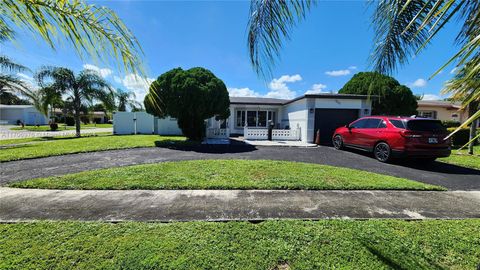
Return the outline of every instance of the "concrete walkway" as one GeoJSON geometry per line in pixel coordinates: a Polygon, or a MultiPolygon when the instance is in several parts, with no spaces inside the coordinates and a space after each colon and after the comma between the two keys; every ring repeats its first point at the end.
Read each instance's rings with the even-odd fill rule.
{"type": "Polygon", "coordinates": [[[183,221],[202,220],[217,221],[236,220],[297,219],[352,218],[358,219],[369,218],[393,218],[410,219],[443,218],[453,219],[466,218],[480,218],[480,191],[431,192],[419,191],[301,191],[231,190],[166,190],[148,191],[144,190],[124,191],[103,191],[47,190],[0,188],[0,222],[14,222],[46,219],[53,220],[126,221],[183,221]]]}

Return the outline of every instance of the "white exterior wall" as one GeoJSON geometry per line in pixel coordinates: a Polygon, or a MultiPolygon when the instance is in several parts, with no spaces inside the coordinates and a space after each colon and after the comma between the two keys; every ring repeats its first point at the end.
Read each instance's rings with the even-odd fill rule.
{"type": "Polygon", "coordinates": [[[307,99],[301,99],[283,106],[282,111],[281,128],[285,128],[288,126],[292,129],[300,128],[300,135],[301,141],[305,142],[308,141],[308,116],[307,103],[307,99]]]}
{"type": "Polygon", "coordinates": [[[25,125],[45,125],[49,123],[49,118],[41,113],[36,109],[32,106],[25,106],[19,107],[16,105],[2,105],[0,108],[0,122],[5,122],[9,124],[17,125],[17,120],[21,120],[25,125]]]}
{"type": "Polygon", "coordinates": [[[182,135],[182,131],[181,130],[178,126],[177,120],[174,118],[167,117],[165,118],[155,118],[156,124],[155,128],[156,134],[163,135],[182,135]]]}

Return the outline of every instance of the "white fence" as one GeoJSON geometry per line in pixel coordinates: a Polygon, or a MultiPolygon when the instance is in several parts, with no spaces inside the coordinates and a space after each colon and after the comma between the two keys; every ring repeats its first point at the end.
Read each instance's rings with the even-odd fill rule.
{"type": "Polygon", "coordinates": [[[123,134],[154,134],[154,120],[153,116],[145,112],[115,112],[113,115],[113,133],[118,135],[123,134]]]}
{"type": "MultiPolygon", "coordinates": [[[[297,129],[273,129],[272,132],[272,139],[275,140],[300,140],[300,128],[295,128],[297,129]]],[[[264,128],[255,128],[245,127],[244,130],[244,138],[248,140],[248,139],[255,140],[267,140],[268,138],[268,129],[264,128]]]]}
{"type": "Polygon", "coordinates": [[[229,133],[229,129],[227,128],[223,129],[217,128],[207,128],[206,133],[206,137],[209,138],[228,138],[230,134],[229,133]]]}

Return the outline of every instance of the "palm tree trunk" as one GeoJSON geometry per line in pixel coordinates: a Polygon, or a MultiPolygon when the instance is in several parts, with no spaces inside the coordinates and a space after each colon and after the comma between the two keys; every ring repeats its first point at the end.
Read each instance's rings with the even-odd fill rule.
{"type": "Polygon", "coordinates": [[[79,109],[76,109],[75,112],[75,116],[74,116],[76,132],[76,137],[80,137],[81,136],[80,127],[81,123],[80,122],[80,114],[79,109]]]}
{"type": "MultiPolygon", "coordinates": [[[[469,140],[472,140],[476,135],[476,129],[478,125],[478,118],[471,123],[470,129],[470,133],[469,140]]],[[[477,109],[478,111],[479,103],[474,101],[470,103],[469,108],[469,115],[471,116],[476,113],[477,109]]],[[[471,155],[475,154],[474,153],[474,146],[475,142],[471,142],[469,145],[468,152],[471,155]]]]}

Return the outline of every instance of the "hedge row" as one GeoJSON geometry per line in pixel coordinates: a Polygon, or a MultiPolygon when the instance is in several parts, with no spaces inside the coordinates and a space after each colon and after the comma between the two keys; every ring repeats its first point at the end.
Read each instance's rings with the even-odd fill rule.
{"type": "MultiPolygon", "coordinates": [[[[462,146],[468,142],[469,141],[470,129],[471,128],[463,128],[452,136],[452,145],[457,146],[462,146]]],[[[456,128],[449,128],[447,129],[449,133],[453,132],[456,128]]],[[[475,143],[475,145],[478,145],[478,139],[475,143]]]]}

